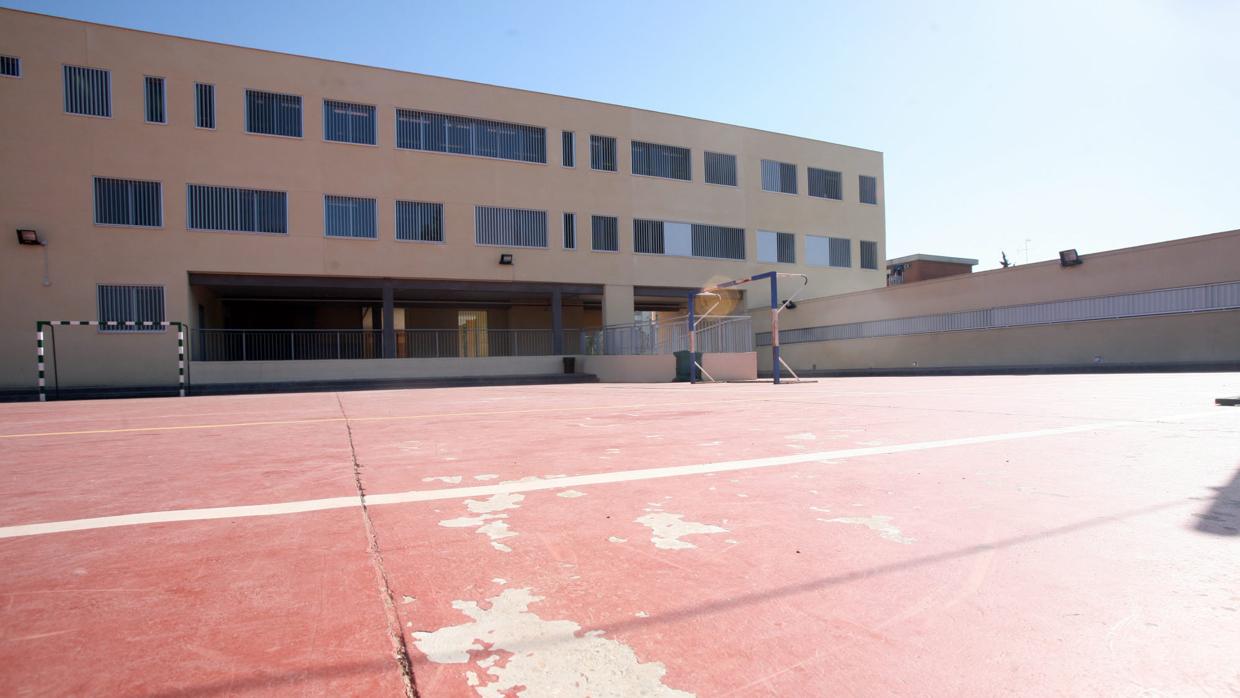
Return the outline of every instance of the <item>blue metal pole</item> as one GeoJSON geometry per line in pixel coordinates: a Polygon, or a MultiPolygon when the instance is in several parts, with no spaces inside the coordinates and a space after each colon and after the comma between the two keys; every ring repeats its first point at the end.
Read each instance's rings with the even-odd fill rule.
{"type": "Polygon", "coordinates": [[[773,272],[770,277],[771,337],[773,381],[776,385],[780,384],[781,375],[780,352],[778,320],[778,315],[775,310],[779,307],[777,277],[773,272]]]}

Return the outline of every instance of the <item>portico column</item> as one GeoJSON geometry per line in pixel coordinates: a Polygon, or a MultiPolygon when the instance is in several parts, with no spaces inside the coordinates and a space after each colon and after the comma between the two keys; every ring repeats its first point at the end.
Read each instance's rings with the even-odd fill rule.
{"type": "Polygon", "coordinates": [[[553,353],[558,355],[564,353],[562,306],[562,291],[558,288],[554,288],[551,294],[551,320],[553,336],[553,353]]]}
{"type": "Polygon", "coordinates": [[[382,310],[382,332],[383,358],[395,358],[396,350],[396,340],[394,316],[394,289],[391,281],[385,281],[382,290],[383,305],[382,310]]]}

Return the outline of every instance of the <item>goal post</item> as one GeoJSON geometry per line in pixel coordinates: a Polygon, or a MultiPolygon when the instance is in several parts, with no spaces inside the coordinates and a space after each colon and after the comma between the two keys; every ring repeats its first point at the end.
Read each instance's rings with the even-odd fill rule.
{"type": "Polygon", "coordinates": [[[712,305],[698,317],[695,312],[695,301],[700,296],[712,296],[719,298],[718,291],[742,285],[769,279],[770,285],[772,372],[774,384],[781,384],[781,368],[787,370],[797,382],[800,378],[781,357],[779,337],[779,315],[808,285],[808,276],[804,274],[770,271],[740,279],[732,280],[701,289],[689,295],[688,310],[688,337],[690,360],[690,384],[698,383],[698,371],[706,372],[696,361],[696,337],[698,325],[718,306],[719,301],[712,305]],[[779,300],[778,281],[779,277],[798,278],[803,283],[784,301],[779,300]]]}
{"type": "Polygon", "coordinates": [[[46,401],[45,337],[44,327],[60,326],[83,326],[164,328],[175,326],[177,330],[178,393],[180,397],[186,397],[186,372],[185,339],[187,325],[179,321],[143,322],[125,321],[40,320],[36,322],[37,362],[37,383],[40,403],[46,401]]]}

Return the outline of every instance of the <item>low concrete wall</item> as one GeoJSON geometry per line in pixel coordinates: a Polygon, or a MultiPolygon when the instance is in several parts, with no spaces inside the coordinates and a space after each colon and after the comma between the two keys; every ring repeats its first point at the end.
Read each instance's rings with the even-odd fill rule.
{"type": "Polygon", "coordinates": [[[540,357],[435,358],[299,361],[205,362],[192,363],[192,382],[197,385],[282,383],[319,381],[375,380],[489,376],[538,375],[560,373],[564,370],[559,356],[540,357]]]}
{"type": "MultiPolygon", "coordinates": [[[[637,356],[590,356],[578,357],[578,371],[596,375],[601,382],[642,383],[671,382],[675,377],[675,358],[671,354],[637,356]]],[[[717,380],[751,380],[757,377],[757,354],[753,352],[743,353],[715,353],[703,355],[703,367],[717,380]]]]}
{"type": "MultiPolygon", "coordinates": [[[[564,370],[560,356],[536,357],[439,358],[302,361],[194,362],[191,368],[191,380],[196,385],[287,383],[319,381],[418,379],[558,374],[564,370]]],[[[647,356],[576,356],[576,372],[594,374],[603,382],[671,382],[675,376],[675,361],[672,355],[647,356]]],[[[757,354],[751,353],[708,354],[703,357],[704,367],[718,380],[743,380],[756,378],[757,354]]]]}

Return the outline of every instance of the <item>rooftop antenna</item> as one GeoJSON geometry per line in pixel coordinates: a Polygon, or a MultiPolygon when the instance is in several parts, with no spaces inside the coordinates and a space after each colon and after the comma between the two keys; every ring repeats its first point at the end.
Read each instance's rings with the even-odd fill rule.
{"type": "Polygon", "coordinates": [[[1031,239],[1027,238],[1025,240],[1024,251],[1025,263],[1028,264],[1029,262],[1029,244],[1031,241],[1031,239]]]}

